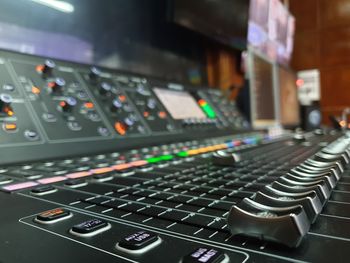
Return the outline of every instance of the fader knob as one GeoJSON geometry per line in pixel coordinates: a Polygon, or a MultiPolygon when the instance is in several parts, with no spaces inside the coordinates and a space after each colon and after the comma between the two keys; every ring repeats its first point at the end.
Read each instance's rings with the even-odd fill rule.
{"type": "Polygon", "coordinates": [[[38,65],[36,68],[38,72],[44,75],[51,75],[53,70],[54,69],[56,65],[54,61],[50,60],[45,60],[44,64],[38,65]]]}
{"type": "Polygon", "coordinates": [[[65,100],[60,102],[59,105],[63,113],[64,112],[70,112],[77,103],[77,100],[75,98],[71,97],[67,97],[65,100]]]}
{"type": "Polygon", "coordinates": [[[12,113],[11,107],[10,109],[10,105],[12,101],[12,96],[8,94],[3,94],[5,93],[1,94],[0,95],[0,113],[4,113],[8,114],[11,110],[12,113]]]}
{"type": "Polygon", "coordinates": [[[101,72],[97,67],[91,67],[90,69],[89,78],[90,80],[95,82],[96,81],[100,78],[101,72]]]}
{"type": "Polygon", "coordinates": [[[55,81],[50,82],[49,81],[48,86],[52,91],[53,92],[58,92],[64,87],[66,83],[64,79],[60,78],[56,78],[55,81]]]}

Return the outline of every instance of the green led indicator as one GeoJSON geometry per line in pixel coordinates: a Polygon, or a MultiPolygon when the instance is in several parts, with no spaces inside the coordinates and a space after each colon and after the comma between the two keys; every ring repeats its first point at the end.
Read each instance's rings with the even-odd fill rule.
{"type": "Polygon", "coordinates": [[[177,156],[182,157],[187,157],[189,155],[187,151],[183,151],[178,153],[177,152],[177,156]]]}
{"type": "Polygon", "coordinates": [[[162,161],[163,161],[161,157],[151,157],[153,158],[148,158],[146,161],[149,163],[156,163],[162,161]]]}
{"type": "Polygon", "coordinates": [[[166,161],[171,160],[175,157],[172,155],[163,155],[158,158],[161,158],[161,160],[166,161]]]}

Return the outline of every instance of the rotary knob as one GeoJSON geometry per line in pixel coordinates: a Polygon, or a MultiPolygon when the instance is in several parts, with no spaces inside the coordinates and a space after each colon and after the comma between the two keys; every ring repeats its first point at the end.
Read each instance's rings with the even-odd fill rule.
{"type": "Polygon", "coordinates": [[[63,113],[64,112],[66,113],[71,112],[75,105],[76,107],[77,103],[77,100],[75,98],[71,97],[67,97],[67,98],[59,103],[60,109],[61,109],[63,113]]]}
{"type": "Polygon", "coordinates": [[[112,88],[112,86],[108,83],[106,82],[102,82],[100,85],[99,92],[100,94],[105,96],[106,95],[111,92],[112,88]]]}
{"type": "Polygon", "coordinates": [[[117,98],[115,98],[112,102],[111,110],[112,112],[116,112],[122,109],[123,107],[123,103],[117,98]]]}
{"type": "Polygon", "coordinates": [[[64,79],[60,78],[56,78],[55,80],[48,83],[48,87],[50,88],[52,92],[56,93],[60,91],[64,87],[66,83],[64,79]]]}
{"type": "Polygon", "coordinates": [[[11,95],[2,93],[4,94],[0,94],[0,113],[3,114],[12,115],[13,113],[11,106],[12,100],[13,100],[11,95]]]}
{"type": "Polygon", "coordinates": [[[41,64],[36,67],[37,72],[39,73],[48,76],[46,75],[51,75],[53,70],[54,69],[56,65],[54,61],[50,60],[45,60],[44,64],[41,64]]]}
{"type": "Polygon", "coordinates": [[[101,75],[101,71],[96,67],[92,67],[90,68],[89,79],[94,82],[98,81],[98,79],[99,79],[101,75]]]}

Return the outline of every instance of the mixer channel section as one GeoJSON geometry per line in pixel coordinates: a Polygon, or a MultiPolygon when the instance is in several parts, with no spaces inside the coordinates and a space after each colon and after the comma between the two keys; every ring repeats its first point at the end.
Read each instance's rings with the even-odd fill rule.
{"type": "MultiPolygon", "coordinates": [[[[105,72],[101,72],[98,68],[92,67],[89,73],[82,73],[83,78],[93,94],[97,99],[109,121],[111,125],[114,129],[114,133],[119,137],[132,136],[144,136],[149,133],[149,129],[146,126],[141,116],[137,111],[128,96],[116,81],[114,81],[112,74],[105,72]]],[[[125,77],[127,82],[128,77],[125,77]]]]}
{"type": "Polygon", "coordinates": [[[122,86],[132,100],[138,110],[142,115],[145,121],[146,121],[152,132],[162,133],[164,132],[166,133],[173,132],[175,129],[174,123],[169,114],[158,100],[149,87],[146,79],[134,78],[117,77],[116,80],[120,86],[122,86]]]}
{"type": "Polygon", "coordinates": [[[17,86],[13,81],[4,61],[2,59],[0,62],[0,127],[0,142],[1,146],[8,145],[28,143],[29,142],[36,143],[40,142],[41,138],[37,128],[34,123],[26,105],[23,97],[17,86]]]}
{"type": "Polygon", "coordinates": [[[38,64],[26,62],[16,61],[11,62],[20,82],[24,88],[24,91],[39,120],[49,141],[58,141],[96,139],[100,137],[110,137],[111,131],[105,124],[99,111],[96,106],[96,104],[80,81],[79,81],[72,68],[61,65],[56,65],[52,60],[48,60],[37,63],[38,64]]]}

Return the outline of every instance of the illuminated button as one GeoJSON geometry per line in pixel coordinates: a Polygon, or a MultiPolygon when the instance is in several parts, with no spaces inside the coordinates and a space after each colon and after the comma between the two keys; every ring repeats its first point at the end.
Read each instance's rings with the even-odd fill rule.
{"type": "Polygon", "coordinates": [[[126,101],[126,96],[124,95],[119,95],[118,97],[119,99],[122,103],[126,101]]]}
{"type": "Polygon", "coordinates": [[[44,224],[52,224],[69,218],[72,217],[72,213],[64,209],[59,208],[51,210],[47,211],[46,211],[38,215],[35,219],[35,221],[44,224]]]}
{"type": "Polygon", "coordinates": [[[33,141],[38,139],[39,137],[38,133],[36,131],[30,130],[26,130],[24,131],[24,135],[28,140],[32,140],[33,141]]]}
{"type": "Polygon", "coordinates": [[[15,123],[4,123],[3,125],[3,129],[6,131],[16,131],[17,129],[17,124],[15,123]]]}
{"type": "Polygon", "coordinates": [[[10,84],[4,84],[2,87],[3,90],[11,92],[15,90],[15,89],[14,85],[10,84]]]}
{"type": "Polygon", "coordinates": [[[61,78],[56,78],[55,81],[50,82],[48,83],[48,87],[53,91],[51,92],[56,92],[54,93],[61,91],[61,90],[66,84],[65,80],[61,78]]]}
{"type": "Polygon", "coordinates": [[[73,226],[69,232],[74,235],[82,237],[90,237],[96,235],[105,231],[111,228],[111,225],[107,222],[103,220],[99,219],[93,219],[89,220],[73,226]]]}
{"type": "Polygon", "coordinates": [[[31,193],[34,195],[42,196],[43,195],[50,194],[58,191],[57,190],[55,187],[54,187],[50,185],[43,185],[45,186],[40,186],[31,190],[31,193]]]}
{"type": "Polygon", "coordinates": [[[115,130],[121,135],[124,136],[126,134],[127,130],[127,125],[124,123],[120,122],[116,122],[114,126],[115,130]]]}
{"type": "Polygon", "coordinates": [[[201,247],[196,249],[188,255],[184,257],[183,258],[181,262],[184,263],[229,263],[229,259],[227,255],[224,253],[215,248],[201,247]]]}
{"type": "Polygon", "coordinates": [[[88,109],[93,109],[94,108],[94,104],[91,102],[86,102],[85,104],[84,102],[84,107],[88,109]]]}
{"type": "Polygon", "coordinates": [[[166,112],[162,111],[161,110],[158,114],[159,118],[164,119],[168,116],[167,115],[166,112]]]}
{"type": "Polygon", "coordinates": [[[146,252],[152,249],[157,246],[161,243],[161,240],[158,235],[155,234],[147,231],[140,231],[135,233],[134,233],[123,238],[121,241],[117,243],[116,248],[122,251],[133,254],[141,254],[146,252]]]}
{"type": "Polygon", "coordinates": [[[41,91],[40,88],[33,86],[31,89],[31,91],[32,93],[37,95],[40,94],[41,91]]]}

